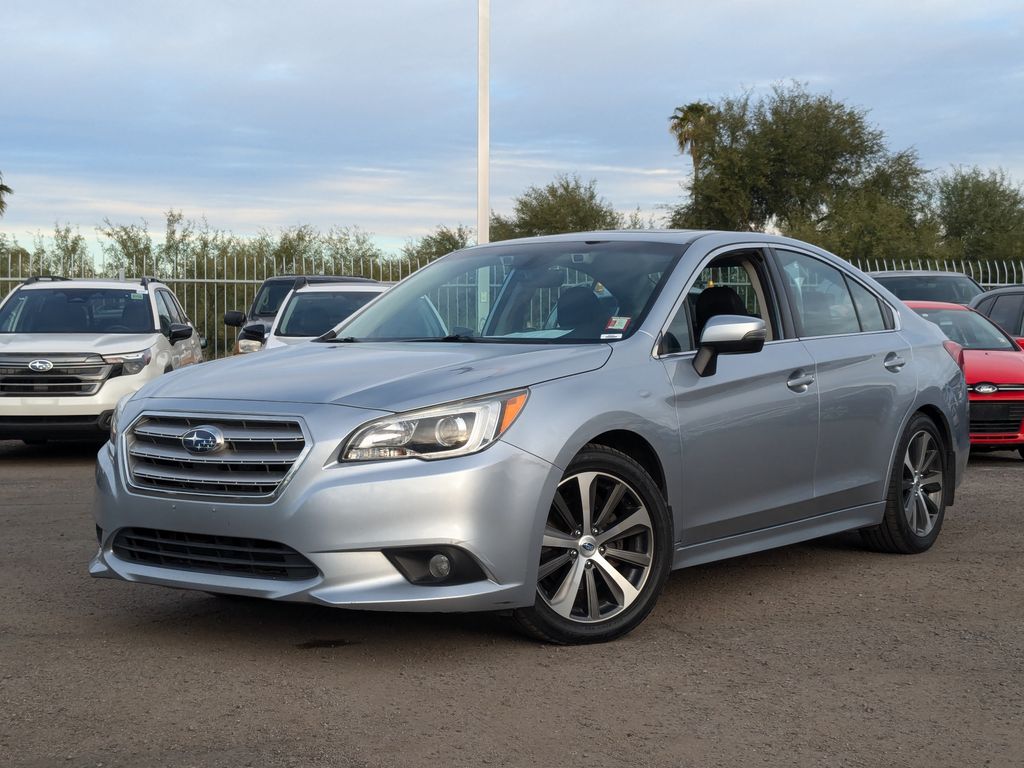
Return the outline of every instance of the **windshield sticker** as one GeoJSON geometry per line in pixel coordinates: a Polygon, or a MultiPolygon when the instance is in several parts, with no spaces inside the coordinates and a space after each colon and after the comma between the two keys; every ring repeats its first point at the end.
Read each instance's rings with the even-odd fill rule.
{"type": "Polygon", "coordinates": [[[128,299],[135,301],[143,300],[146,296],[146,294],[142,292],[136,292],[128,294],[128,299]]]}
{"type": "Polygon", "coordinates": [[[600,335],[600,340],[620,339],[623,337],[623,333],[605,333],[600,335]]]}
{"type": "MultiPolygon", "coordinates": [[[[606,331],[625,331],[631,321],[631,317],[612,316],[608,321],[605,328],[606,331]]],[[[617,337],[621,338],[621,334],[617,337]]]]}

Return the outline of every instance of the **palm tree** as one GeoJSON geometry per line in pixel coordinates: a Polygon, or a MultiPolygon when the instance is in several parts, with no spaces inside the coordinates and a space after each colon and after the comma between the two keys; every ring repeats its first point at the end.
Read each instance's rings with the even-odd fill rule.
{"type": "Polygon", "coordinates": [[[681,152],[689,152],[693,165],[694,179],[698,178],[700,171],[700,160],[705,141],[709,138],[712,128],[712,119],[716,110],[714,106],[706,102],[696,101],[681,107],[677,107],[669,118],[670,124],[670,131],[676,138],[681,152]]]}
{"type": "Polygon", "coordinates": [[[6,209],[7,205],[4,197],[13,193],[13,190],[7,185],[3,184],[2,177],[2,173],[0,173],[0,216],[2,216],[6,209]]]}

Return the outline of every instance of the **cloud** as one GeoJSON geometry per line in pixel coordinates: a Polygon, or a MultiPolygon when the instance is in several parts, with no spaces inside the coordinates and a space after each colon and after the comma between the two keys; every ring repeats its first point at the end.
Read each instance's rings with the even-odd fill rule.
{"type": "MultiPolygon", "coordinates": [[[[105,217],[120,222],[144,217],[156,222],[168,207],[207,217],[213,226],[245,232],[306,222],[319,226],[356,224],[392,244],[426,232],[438,224],[475,223],[476,4],[462,0],[394,0],[376,4],[251,1],[151,3],[6,0],[3,13],[5,58],[17,64],[17,76],[5,80],[0,170],[15,192],[0,229],[23,235],[67,220],[89,230],[105,217]]],[[[800,0],[725,0],[715,3],[523,0],[492,3],[492,208],[507,212],[515,195],[562,172],[597,179],[599,192],[619,208],[652,211],[679,199],[690,168],[667,131],[673,107],[795,78],[868,110],[895,149],[914,145],[929,168],[961,164],[999,165],[1024,180],[1024,102],[1018,97],[1024,11],[1018,1],[876,0],[840,5],[800,0]]]]}

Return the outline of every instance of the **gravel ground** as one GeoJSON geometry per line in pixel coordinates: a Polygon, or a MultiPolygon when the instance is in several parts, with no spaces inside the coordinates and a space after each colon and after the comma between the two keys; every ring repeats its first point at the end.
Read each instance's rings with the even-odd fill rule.
{"type": "Polygon", "coordinates": [[[651,619],[626,639],[599,647],[561,648],[536,644],[518,635],[507,618],[487,615],[391,615],[242,600],[88,578],[85,567],[94,547],[91,501],[93,450],[73,447],[44,449],[0,442],[0,578],[0,766],[561,766],[949,766],[1024,766],[1024,534],[1021,527],[1024,462],[1009,453],[976,456],[935,548],[920,557],[869,554],[850,534],[674,573],[651,619]]]}

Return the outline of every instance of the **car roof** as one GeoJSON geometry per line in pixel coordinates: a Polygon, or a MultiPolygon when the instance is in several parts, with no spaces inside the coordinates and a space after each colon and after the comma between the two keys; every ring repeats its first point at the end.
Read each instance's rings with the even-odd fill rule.
{"type": "Polygon", "coordinates": [[[360,283],[379,283],[375,279],[356,276],[336,275],[307,275],[286,274],[282,275],[277,275],[266,278],[264,282],[293,282],[298,278],[303,277],[310,283],[339,283],[343,282],[360,283]]]}
{"type": "Polygon", "coordinates": [[[984,298],[988,298],[994,296],[1010,294],[1024,293],[1024,285],[1015,285],[996,288],[987,291],[982,295],[975,298],[979,301],[984,298]]]}
{"type": "Polygon", "coordinates": [[[383,292],[390,287],[379,283],[369,284],[350,284],[324,283],[320,282],[303,286],[294,292],[297,293],[306,293],[315,292],[331,293],[350,292],[383,292]]]}
{"type": "Polygon", "coordinates": [[[84,289],[125,290],[146,291],[142,284],[141,279],[132,279],[120,280],[114,279],[70,278],[72,279],[42,280],[36,282],[24,283],[20,286],[20,290],[59,289],[63,288],[84,289]]]}
{"type": "Polygon", "coordinates": [[[935,301],[913,300],[903,301],[910,309],[940,309],[945,310],[974,311],[964,305],[955,303],[935,301]]]}
{"type": "MultiPolygon", "coordinates": [[[[535,244],[584,241],[659,242],[681,244],[689,244],[704,236],[723,233],[711,230],[636,229],[638,230],[601,230],[509,239],[470,247],[474,249],[519,244],[531,243],[535,244]]],[[[757,232],[740,233],[757,240],[768,239],[781,239],[776,237],[757,232]]]]}
{"type": "Polygon", "coordinates": [[[872,277],[876,279],[880,277],[904,277],[917,276],[940,277],[965,277],[973,281],[973,278],[964,273],[949,271],[915,270],[893,270],[891,271],[875,271],[867,273],[872,277]]]}

